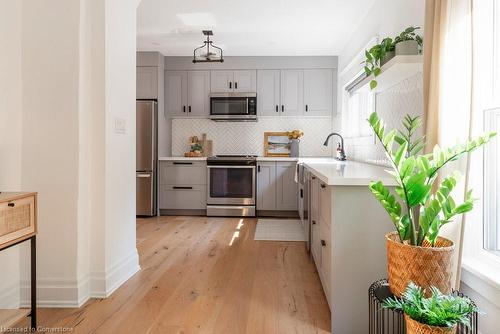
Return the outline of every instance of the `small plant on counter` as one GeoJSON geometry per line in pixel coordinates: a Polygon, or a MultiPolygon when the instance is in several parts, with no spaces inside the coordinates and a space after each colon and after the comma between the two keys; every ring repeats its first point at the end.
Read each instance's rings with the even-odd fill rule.
{"type": "Polygon", "coordinates": [[[478,310],[474,303],[468,298],[451,295],[444,295],[435,287],[430,288],[431,293],[429,298],[425,297],[423,289],[411,282],[408,286],[401,298],[389,298],[384,301],[383,306],[385,308],[402,311],[404,312],[407,326],[407,333],[453,333],[456,329],[456,324],[470,325],[468,316],[473,312],[477,312],[478,310]],[[423,331],[411,331],[417,327],[423,331]]]}
{"type": "Polygon", "coordinates": [[[386,132],[385,125],[375,112],[367,120],[381,143],[392,166],[390,173],[397,182],[396,190],[399,200],[380,182],[372,182],[369,187],[371,191],[380,202],[389,215],[399,235],[400,242],[421,247],[425,240],[434,246],[442,226],[450,222],[456,216],[472,210],[473,206],[473,199],[471,191],[468,191],[464,202],[457,205],[450,194],[459,181],[461,173],[455,172],[443,178],[433,194],[431,191],[440,170],[450,162],[457,160],[464,155],[487,143],[496,133],[489,133],[467,142],[450,148],[441,148],[436,145],[431,154],[419,154],[424,146],[424,138],[414,138],[415,133],[422,123],[419,117],[406,116],[403,122],[404,131],[393,130],[386,132]],[[395,143],[399,144],[395,150],[394,146],[395,143]]]}

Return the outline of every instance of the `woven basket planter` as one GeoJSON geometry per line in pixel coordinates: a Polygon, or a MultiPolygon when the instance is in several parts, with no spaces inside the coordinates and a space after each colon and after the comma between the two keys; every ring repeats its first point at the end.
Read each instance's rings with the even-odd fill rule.
{"type": "Polygon", "coordinates": [[[408,315],[404,315],[406,326],[406,330],[407,334],[455,334],[457,327],[455,326],[450,328],[444,327],[431,326],[424,324],[418,322],[412,319],[408,315]]]}
{"type": "Polygon", "coordinates": [[[452,241],[446,238],[438,237],[435,246],[431,247],[428,243],[424,242],[423,246],[414,246],[401,243],[397,232],[391,232],[386,235],[387,258],[388,270],[388,277],[390,289],[395,296],[400,297],[406,289],[409,283],[412,282],[421,287],[430,295],[429,287],[434,286],[438,288],[442,293],[447,294],[452,292],[451,280],[452,278],[452,261],[454,249],[454,245],[452,241]]]}

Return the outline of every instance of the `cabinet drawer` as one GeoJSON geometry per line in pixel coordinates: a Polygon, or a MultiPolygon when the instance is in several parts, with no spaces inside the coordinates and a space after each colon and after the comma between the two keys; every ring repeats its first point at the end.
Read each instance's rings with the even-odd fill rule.
{"type": "Polygon", "coordinates": [[[161,189],[160,198],[160,209],[188,209],[192,210],[199,209],[206,209],[206,185],[163,185],[159,188],[161,189]]]}
{"type": "Polygon", "coordinates": [[[160,184],[165,185],[206,185],[206,163],[198,161],[167,161],[169,162],[162,163],[160,169],[160,184]]]}
{"type": "Polygon", "coordinates": [[[36,222],[35,217],[36,211],[35,202],[35,195],[30,195],[30,196],[0,203],[0,249],[10,244],[17,239],[31,235],[33,235],[36,231],[36,222]]]}

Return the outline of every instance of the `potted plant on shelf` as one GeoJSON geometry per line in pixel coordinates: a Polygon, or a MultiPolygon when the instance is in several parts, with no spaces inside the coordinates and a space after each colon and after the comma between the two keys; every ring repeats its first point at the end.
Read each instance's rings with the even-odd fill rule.
{"type": "Polygon", "coordinates": [[[426,299],[423,289],[411,282],[400,299],[396,298],[389,298],[384,301],[383,307],[390,309],[401,311],[404,313],[407,334],[456,334],[457,324],[462,324],[469,326],[469,322],[468,315],[478,310],[475,304],[468,298],[451,295],[444,295],[435,287],[430,287],[431,296],[426,299]]]}
{"type": "Polygon", "coordinates": [[[410,26],[404,30],[397,36],[396,36],[394,40],[395,46],[395,51],[396,55],[415,55],[419,54],[419,51],[422,46],[423,42],[422,38],[415,31],[420,29],[420,27],[414,26],[410,26]]]}
{"type": "Polygon", "coordinates": [[[452,261],[454,246],[451,240],[439,236],[441,227],[452,221],[454,217],[473,209],[473,199],[471,191],[467,192],[464,203],[456,204],[451,194],[461,175],[457,172],[442,178],[440,184],[435,184],[439,173],[449,162],[454,161],[488,142],[496,133],[490,133],[450,148],[442,149],[436,145],[432,154],[420,154],[424,146],[424,137],[414,138],[417,130],[421,125],[421,118],[407,115],[403,121],[403,131],[393,130],[386,132],[385,125],[375,112],[367,120],[381,143],[393,169],[389,172],[396,180],[395,196],[380,182],[371,182],[369,188],[389,215],[397,231],[386,234],[388,277],[391,292],[398,297],[402,294],[410,282],[414,282],[425,289],[435,286],[444,293],[451,293],[452,261]]]}
{"type": "Polygon", "coordinates": [[[393,40],[390,38],[384,38],[381,43],[375,45],[368,50],[365,51],[365,61],[361,64],[364,64],[364,70],[368,77],[373,74],[374,78],[370,82],[370,88],[373,90],[377,85],[376,77],[381,74],[381,67],[392,58],[394,57],[395,53],[395,46],[393,40]]]}

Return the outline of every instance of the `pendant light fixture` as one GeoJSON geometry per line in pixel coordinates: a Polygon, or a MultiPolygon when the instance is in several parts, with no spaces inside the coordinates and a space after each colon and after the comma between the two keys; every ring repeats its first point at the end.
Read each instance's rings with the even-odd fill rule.
{"type": "Polygon", "coordinates": [[[214,43],[210,40],[210,36],[213,36],[213,32],[210,30],[203,30],[203,35],[205,35],[207,39],[203,43],[205,44],[193,50],[193,63],[204,62],[224,62],[223,55],[223,50],[216,46],[212,44],[214,43]]]}

